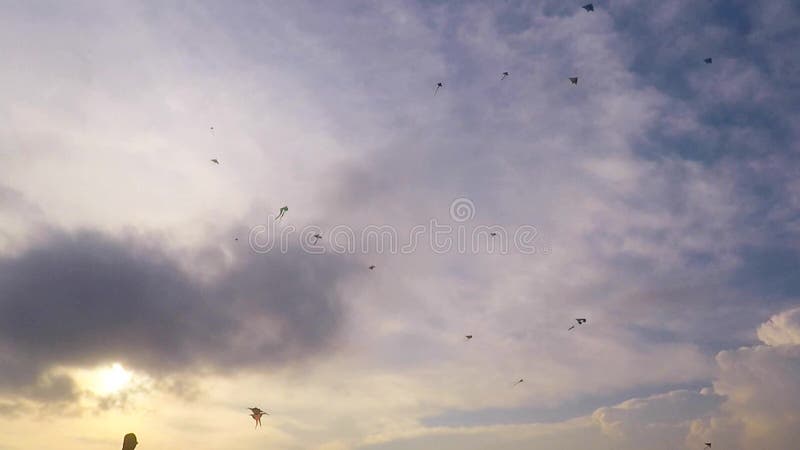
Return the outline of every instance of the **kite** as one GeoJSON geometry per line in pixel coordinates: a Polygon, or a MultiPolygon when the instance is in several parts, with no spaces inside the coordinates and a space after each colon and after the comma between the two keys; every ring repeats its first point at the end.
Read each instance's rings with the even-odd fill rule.
{"type": "Polygon", "coordinates": [[[507,71],[502,73],[501,81],[503,80],[511,74],[507,71]]]}
{"type": "Polygon", "coordinates": [[[709,442],[706,442],[705,445],[706,447],[711,448],[712,446],[713,445],[709,442]]]}
{"type": "Polygon", "coordinates": [[[590,3],[588,4],[583,6],[582,8],[586,10],[588,12],[592,12],[594,11],[594,7],[592,3],[590,3]]]}
{"type": "Polygon", "coordinates": [[[524,379],[521,379],[515,383],[514,384],[513,386],[515,386],[524,382],[524,379]]]}
{"type": "Polygon", "coordinates": [[[264,415],[268,415],[270,414],[266,412],[257,407],[251,407],[250,409],[252,413],[250,416],[255,420],[255,426],[256,428],[262,425],[261,422],[261,417],[264,415]]]}
{"type": "MultiPolygon", "coordinates": [[[[587,319],[583,318],[576,318],[577,325],[581,325],[587,322],[587,319]]],[[[576,325],[573,325],[568,328],[568,331],[570,331],[576,327],[576,325]]]]}
{"type": "Polygon", "coordinates": [[[467,341],[471,340],[473,337],[473,335],[466,335],[465,337],[467,341]]]}
{"type": "Polygon", "coordinates": [[[314,238],[314,242],[313,240],[312,244],[316,244],[318,241],[318,240],[322,239],[322,235],[318,233],[311,236],[314,238]]]}
{"type": "Polygon", "coordinates": [[[369,270],[374,270],[376,266],[375,265],[371,265],[367,268],[369,268],[369,270]]]}
{"type": "Polygon", "coordinates": [[[214,163],[215,164],[219,165],[219,163],[218,159],[211,159],[210,161],[214,163]]]}
{"type": "Polygon", "coordinates": [[[274,219],[276,220],[281,219],[285,214],[288,210],[288,206],[285,206],[280,208],[278,216],[274,219]]]}
{"type": "Polygon", "coordinates": [[[578,77],[570,77],[569,80],[573,85],[577,85],[578,83],[578,77]]]}
{"type": "Polygon", "coordinates": [[[438,82],[436,86],[435,92],[434,93],[434,97],[438,92],[438,90],[443,87],[443,83],[442,82],[438,82]]]}
{"type": "Polygon", "coordinates": [[[707,64],[712,64],[712,58],[708,58],[704,59],[704,62],[707,64]]]}

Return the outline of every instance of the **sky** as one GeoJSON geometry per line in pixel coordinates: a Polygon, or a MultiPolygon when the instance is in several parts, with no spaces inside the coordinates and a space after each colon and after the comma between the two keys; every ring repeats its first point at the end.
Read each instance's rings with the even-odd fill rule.
{"type": "Polygon", "coordinates": [[[800,4],[791,0],[597,0],[589,13],[580,1],[418,1],[86,2],[2,1],[0,91],[0,450],[120,448],[124,433],[136,432],[140,449],[323,450],[702,449],[794,448],[800,436],[800,61],[800,4]],[[256,430],[247,406],[269,411],[256,430]]]}

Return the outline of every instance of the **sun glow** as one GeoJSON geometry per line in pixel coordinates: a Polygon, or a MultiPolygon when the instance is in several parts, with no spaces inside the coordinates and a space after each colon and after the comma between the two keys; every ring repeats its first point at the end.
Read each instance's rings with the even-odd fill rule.
{"type": "Polygon", "coordinates": [[[132,377],[131,373],[122,367],[122,365],[118,363],[113,363],[110,368],[104,368],[99,372],[98,383],[98,390],[104,393],[116,393],[123,389],[130,381],[132,377]]]}

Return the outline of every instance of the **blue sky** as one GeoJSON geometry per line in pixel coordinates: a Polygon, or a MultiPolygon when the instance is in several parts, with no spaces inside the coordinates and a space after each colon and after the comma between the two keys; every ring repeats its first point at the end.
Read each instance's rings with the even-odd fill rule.
{"type": "Polygon", "coordinates": [[[800,394],[790,387],[798,374],[800,189],[798,156],[800,7],[793,1],[597,1],[591,14],[578,1],[487,2],[134,2],[11,2],[0,19],[0,48],[5,56],[0,101],[0,450],[34,448],[57,443],[64,448],[106,448],[136,430],[145,449],[192,443],[198,448],[374,449],[471,448],[697,448],[710,439],[725,448],[787,447],[796,440],[800,394]],[[335,230],[387,226],[403,237],[433,220],[448,225],[493,226],[510,235],[522,226],[534,227],[536,253],[438,252],[424,245],[409,254],[334,251],[335,230]],[[316,255],[294,239],[286,252],[259,252],[249,246],[253,228],[266,223],[286,232],[314,228],[324,235],[316,255]],[[274,412],[261,430],[252,430],[244,408],[254,403],[274,412]],[[468,199],[472,214],[463,224],[450,215],[455,199],[468,199]],[[114,367],[124,367],[130,380],[108,384],[114,367]],[[54,428],[46,436],[34,432],[43,416],[54,428]],[[567,332],[576,317],[587,317],[589,323],[567,332]],[[272,217],[286,204],[290,212],[278,223],[272,217]]]}

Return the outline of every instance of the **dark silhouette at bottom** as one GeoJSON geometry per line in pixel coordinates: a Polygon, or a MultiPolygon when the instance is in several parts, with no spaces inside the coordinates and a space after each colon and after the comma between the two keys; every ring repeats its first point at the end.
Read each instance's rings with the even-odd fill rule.
{"type": "Polygon", "coordinates": [[[134,450],[138,443],[136,436],[134,433],[129,433],[124,436],[124,438],[122,450],[134,450]]]}

